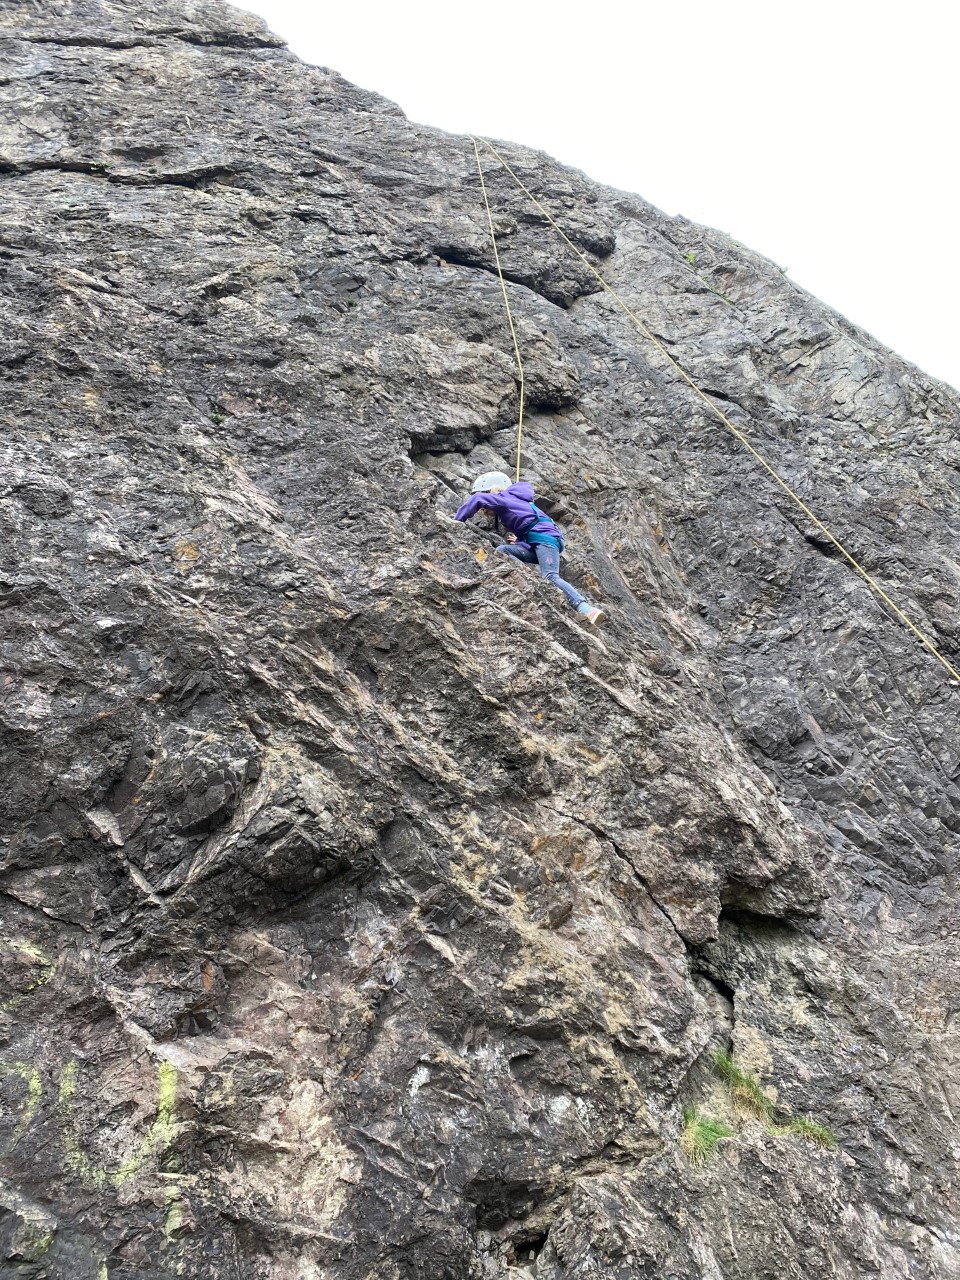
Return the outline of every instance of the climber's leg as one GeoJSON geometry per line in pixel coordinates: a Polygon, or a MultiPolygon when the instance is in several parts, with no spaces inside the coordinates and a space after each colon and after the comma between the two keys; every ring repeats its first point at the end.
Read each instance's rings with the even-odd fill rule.
{"type": "Polygon", "coordinates": [[[528,564],[537,564],[537,558],[533,550],[525,545],[521,546],[516,544],[505,543],[500,545],[496,548],[497,552],[505,554],[528,564]]]}
{"type": "Polygon", "coordinates": [[[570,584],[559,576],[560,552],[556,547],[537,543],[534,548],[542,576],[562,591],[572,607],[577,608],[586,602],[584,597],[570,584]]]}

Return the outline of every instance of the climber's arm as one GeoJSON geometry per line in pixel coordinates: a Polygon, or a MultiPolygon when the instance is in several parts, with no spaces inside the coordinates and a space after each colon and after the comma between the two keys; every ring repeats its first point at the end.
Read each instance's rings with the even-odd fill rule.
{"type": "Polygon", "coordinates": [[[485,509],[494,509],[496,505],[494,501],[495,495],[487,493],[472,494],[456,513],[454,519],[461,522],[468,520],[480,510],[485,509]]]}

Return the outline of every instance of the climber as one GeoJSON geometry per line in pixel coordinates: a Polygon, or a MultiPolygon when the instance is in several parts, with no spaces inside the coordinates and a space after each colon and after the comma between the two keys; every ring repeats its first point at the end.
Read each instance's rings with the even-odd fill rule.
{"type": "Polygon", "coordinates": [[[497,551],[530,564],[539,564],[541,575],[562,591],[573,608],[593,625],[599,625],[605,618],[603,611],[589,603],[574,587],[559,576],[560,556],[564,548],[564,537],[561,529],[535,505],[533,486],[523,480],[513,484],[505,473],[493,471],[481,474],[472,485],[472,496],[459,508],[453,519],[464,523],[480,510],[491,510],[507,530],[507,542],[497,547],[497,551]]]}

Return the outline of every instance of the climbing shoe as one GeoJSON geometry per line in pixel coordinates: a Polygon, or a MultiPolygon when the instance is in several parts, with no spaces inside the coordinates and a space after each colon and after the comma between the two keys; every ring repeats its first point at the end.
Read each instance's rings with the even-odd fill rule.
{"type": "Polygon", "coordinates": [[[577,611],[579,615],[583,617],[590,623],[595,626],[599,626],[605,619],[606,615],[601,609],[584,602],[579,606],[577,611]]]}

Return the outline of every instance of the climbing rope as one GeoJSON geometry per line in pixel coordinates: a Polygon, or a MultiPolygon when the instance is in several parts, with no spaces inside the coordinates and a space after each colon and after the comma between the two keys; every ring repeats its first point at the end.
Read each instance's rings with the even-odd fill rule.
{"type": "MultiPolygon", "coordinates": [[[[638,329],[662,355],[729,431],[749,452],[900,620],[938,660],[956,682],[960,685],[960,673],[911,619],[890,597],[870,574],[833,534],[789,484],[703,391],[636,314],[596,269],[585,255],[566,234],[548,211],[526,186],[503,157],[487,139],[480,139],[546,219],[638,329]]],[[[477,139],[473,138],[478,167],[480,163],[477,139]]],[[[484,185],[484,197],[489,217],[490,209],[484,185]]],[[[519,479],[519,438],[518,434],[518,475],[519,479]]]]}
{"type": "Polygon", "coordinates": [[[520,455],[522,436],[524,405],[524,372],[517,335],[513,320],[508,293],[501,266],[491,209],[488,199],[477,139],[471,135],[490,232],[496,266],[505,306],[508,323],[513,342],[519,377],[519,409],[516,448],[515,481],[520,482],[520,455]]]}

